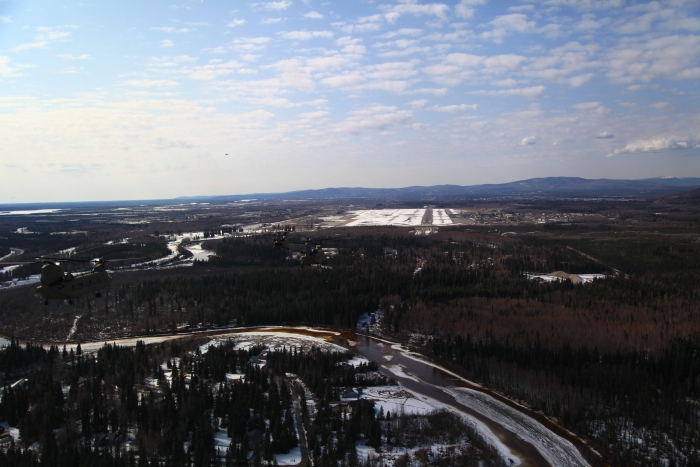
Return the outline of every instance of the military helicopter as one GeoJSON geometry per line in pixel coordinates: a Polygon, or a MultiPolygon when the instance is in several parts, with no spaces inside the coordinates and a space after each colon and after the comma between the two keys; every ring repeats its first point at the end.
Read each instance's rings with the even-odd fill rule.
{"type": "Polygon", "coordinates": [[[288,232],[284,231],[285,232],[278,232],[275,234],[274,243],[274,249],[276,250],[285,249],[289,249],[287,242],[287,238],[288,232]]]}
{"type": "Polygon", "coordinates": [[[340,239],[349,237],[349,235],[345,236],[339,236],[315,239],[308,239],[305,241],[291,241],[287,240],[287,234],[284,232],[276,236],[274,245],[275,249],[290,249],[288,245],[291,244],[304,244],[304,249],[301,253],[301,264],[302,268],[305,266],[328,267],[326,265],[328,257],[322,248],[320,242],[330,240],[340,239]],[[311,246],[315,244],[315,248],[311,246]]]}
{"type": "Polygon", "coordinates": [[[37,286],[37,290],[45,299],[45,305],[49,304],[49,299],[68,300],[68,304],[73,304],[73,300],[92,293],[97,297],[101,297],[101,291],[110,285],[112,279],[106,270],[106,263],[111,262],[130,260],[143,258],[127,258],[106,260],[102,258],[98,258],[90,260],[69,258],[41,257],[32,257],[37,261],[29,262],[15,262],[1,263],[7,265],[35,264],[39,262],[43,263],[40,276],[41,285],[37,286]],[[75,273],[65,272],[59,264],[65,262],[93,263],[92,270],[75,273]]]}

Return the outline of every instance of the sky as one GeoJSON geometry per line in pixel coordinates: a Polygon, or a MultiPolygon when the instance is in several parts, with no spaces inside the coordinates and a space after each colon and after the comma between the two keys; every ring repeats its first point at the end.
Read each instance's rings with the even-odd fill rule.
{"type": "Polygon", "coordinates": [[[146,1],[0,1],[0,203],[163,198],[271,192],[332,187],[400,187],[418,185],[499,183],[536,177],[557,176],[634,179],[661,176],[700,177],[700,4],[699,0],[651,2],[616,0],[455,1],[435,2],[412,0],[146,1]]]}

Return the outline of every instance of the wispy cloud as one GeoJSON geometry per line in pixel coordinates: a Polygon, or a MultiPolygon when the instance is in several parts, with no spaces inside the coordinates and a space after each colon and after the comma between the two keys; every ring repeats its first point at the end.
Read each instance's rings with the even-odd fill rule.
{"type": "Polygon", "coordinates": [[[291,31],[280,33],[280,36],[285,39],[302,40],[309,40],[315,38],[333,38],[333,33],[329,31],[291,31]]]}
{"type": "Polygon", "coordinates": [[[314,11],[311,11],[303,15],[304,18],[311,19],[315,19],[322,20],[324,17],[324,15],[318,12],[314,11]]]}
{"type": "Polygon", "coordinates": [[[293,3],[292,1],[288,0],[280,0],[282,1],[262,2],[254,3],[251,5],[253,8],[266,10],[269,11],[279,11],[288,9],[293,3]]]}
{"type": "Polygon", "coordinates": [[[700,147],[697,138],[660,137],[658,138],[639,140],[628,144],[622,148],[618,149],[607,155],[607,157],[613,157],[620,154],[651,153],[657,153],[667,151],[688,149],[692,147],[700,147]]]}
{"type": "Polygon", "coordinates": [[[178,86],[180,83],[170,80],[162,80],[144,79],[139,80],[126,80],[123,84],[127,86],[143,88],[163,87],[170,88],[178,86]]]}
{"type": "Polygon", "coordinates": [[[529,98],[542,98],[546,89],[545,86],[533,86],[531,87],[517,88],[497,90],[482,90],[470,92],[475,95],[494,96],[501,97],[512,96],[519,96],[529,98]]]}
{"type": "Polygon", "coordinates": [[[236,28],[234,27],[240,26],[246,23],[246,20],[244,19],[239,19],[237,18],[232,20],[227,23],[227,27],[232,28],[236,28]]]}

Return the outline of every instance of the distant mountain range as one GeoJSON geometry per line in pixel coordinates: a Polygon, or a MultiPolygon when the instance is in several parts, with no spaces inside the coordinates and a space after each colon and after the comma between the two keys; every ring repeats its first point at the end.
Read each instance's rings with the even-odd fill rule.
{"type": "MultiPolygon", "coordinates": [[[[99,208],[103,209],[130,206],[175,204],[189,202],[208,202],[213,203],[249,200],[369,200],[422,201],[510,197],[632,197],[652,199],[700,188],[700,178],[686,178],[664,177],[635,180],[589,179],[574,177],[549,177],[530,179],[500,184],[487,184],[466,186],[452,185],[418,186],[399,188],[377,188],[345,187],[295,191],[280,193],[262,193],[216,196],[193,196],[170,199],[27,203],[0,204],[0,212],[23,209],[62,208],[99,208]]],[[[687,200],[683,202],[692,202],[692,198],[687,200]]]]}
{"type": "Polygon", "coordinates": [[[686,178],[664,177],[635,180],[589,179],[574,177],[548,177],[524,180],[500,184],[488,184],[467,186],[451,185],[415,186],[400,188],[374,188],[346,187],[296,191],[281,193],[259,193],[239,195],[180,197],[173,201],[197,201],[220,202],[248,200],[291,200],[312,199],[316,200],[329,199],[389,199],[408,200],[452,198],[508,197],[517,196],[596,197],[656,197],[680,192],[700,187],[700,178],[686,178]]]}

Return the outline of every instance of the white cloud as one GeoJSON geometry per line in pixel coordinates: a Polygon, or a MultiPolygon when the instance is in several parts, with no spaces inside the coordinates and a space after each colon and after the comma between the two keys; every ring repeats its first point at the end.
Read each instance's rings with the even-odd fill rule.
{"type": "Polygon", "coordinates": [[[8,23],[12,22],[10,17],[8,16],[0,16],[0,23],[8,23]]]}
{"type": "Polygon", "coordinates": [[[613,133],[606,131],[605,131],[598,133],[595,137],[595,139],[610,139],[615,138],[615,135],[613,133]]]}
{"type": "Polygon", "coordinates": [[[33,49],[40,49],[47,48],[49,43],[48,41],[42,41],[44,40],[40,41],[21,44],[11,49],[11,51],[21,51],[33,49]]]}
{"type": "Polygon", "coordinates": [[[160,31],[171,33],[187,33],[193,31],[193,29],[187,28],[164,27],[163,27],[152,27],[151,30],[160,31]]]}
{"type": "Polygon", "coordinates": [[[519,145],[524,146],[531,145],[535,145],[536,143],[536,137],[534,136],[530,136],[523,138],[519,144],[519,145]]]}
{"type": "Polygon", "coordinates": [[[321,79],[320,82],[325,85],[332,87],[340,88],[352,86],[356,86],[366,79],[360,72],[356,71],[354,72],[345,72],[341,75],[337,75],[321,79]]]}
{"type": "Polygon", "coordinates": [[[687,149],[694,146],[697,142],[690,138],[661,137],[657,138],[644,140],[639,140],[628,144],[622,148],[618,149],[606,156],[611,157],[621,154],[648,153],[656,153],[665,151],[687,149]]]}
{"type": "Polygon", "coordinates": [[[83,54],[75,56],[76,55],[68,54],[59,54],[58,57],[64,60],[90,60],[93,58],[88,54],[83,54]]]}
{"type": "Polygon", "coordinates": [[[289,32],[280,33],[281,37],[286,39],[299,40],[309,40],[315,38],[333,38],[333,33],[329,31],[291,31],[289,32]]]}
{"type": "Polygon", "coordinates": [[[514,79],[510,78],[506,78],[508,79],[497,80],[492,83],[493,85],[503,87],[512,87],[517,85],[519,83],[514,79]]]}
{"type": "Polygon", "coordinates": [[[402,94],[414,95],[421,94],[425,94],[437,96],[445,96],[448,92],[448,88],[419,88],[406,91],[402,94]]]}
{"type": "Polygon", "coordinates": [[[618,46],[608,52],[602,64],[606,70],[608,78],[614,83],[625,84],[632,84],[636,81],[647,82],[663,77],[673,79],[695,79],[700,76],[697,66],[697,57],[700,53],[700,36],[686,36],[675,35],[648,39],[623,39],[618,46]]]}
{"type": "Polygon", "coordinates": [[[280,23],[282,20],[282,18],[278,18],[266,18],[260,21],[260,24],[263,25],[273,24],[280,23]]]}
{"type": "Polygon", "coordinates": [[[268,67],[275,69],[280,72],[280,81],[282,86],[295,88],[306,91],[311,91],[316,87],[311,76],[311,68],[302,66],[301,61],[297,59],[289,59],[279,61],[268,67]]]}
{"type": "Polygon", "coordinates": [[[581,112],[594,113],[600,115],[604,115],[610,113],[610,109],[604,106],[600,102],[594,101],[590,102],[585,102],[572,105],[572,108],[581,112]]]}
{"type": "Polygon", "coordinates": [[[305,120],[310,120],[317,121],[322,119],[326,119],[330,114],[326,111],[317,111],[313,112],[309,112],[303,113],[298,114],[298,117],[305,120]]]}
{"type": "Polygon", "coordinates": [[[347,34],[359,33],[363,33],[377,31],[381,29],[381,24],[377,23],[371,23],[371,22],[356,24],[351,24],[344,22],[335,22],[331,24],[332,26],[347,34]]]}
{"type": "Polygon", "coordinates": [[[546,90],[545,86],[533,86],[531,87],[517,88],[498,90],[483,90],[471,92],[471,94],[479,95],[503,97],[512,96],[519,96],[529,98],[541,98],[546,90]]]}
{"type": "Polygon", "coordinates": [[[174,42],[170,40],[166,39],[161,41],[161,47],[163,47],[165,48],[174,46],[174,42]]]}
{"type": "Polygon", "coordinates": [[[313,19],[319,19],[319,20],[324,18],[324,15],[318,12],[314,11],[311,11],[303,15],[304,18],[313,19]]]}
{"type": "Polygon", "coordinates": [[[22,76],[20,72],[18,67],[14,67],[10,65],[10,57],[6,56],[0,56],[0,76],[7,77],[17,77],[22,76]]]}
{"type": "Polygon", "coordinates": [[[385,106],[377,104],[355,111],[349,112],[349,117],[335,127],[336,131],[354,134],[358,134],[366,130],[382,131],[392,126],[406,124],[412,119],[412,111],[400,110],[393,106],[385,106]]]}
{"type": "Polygon", "coordinates": [[[232,41],[231,49],[238,51],[245,52],[259,51],[265,49],[267,43],[272,39],[268,37],[255,37],[253,38],[237,38],[232,41]]]}
{"type": "Polygon", "coordinates": [[[548,80],[561,84],[567,84],[573,87],[580,87],[595,76],[588,70],[601,65],[593,59],[598,50],[598,46],[594,44],[583,45],[578,42],[570,42],[562,46],[551,49],[547,55],[532,57],[523,67],[523,74],[529,77],[548,80]]]}
{"type": "Polygon", "coordinates": [[[336,54],[336,55],[307,59],[306,64],[316,70],[328,70],[348,67],[354,64],[355,60],[354,56],[345,54],[336,54]]]}
{"type": "Polygon", "coordinates": [[[559,7],[564,6],[584,10],[595,10],[604,9],[619,8],[624,5],[624,0],[541,0],[541,3],[547,6],[552,6],[559,7]]]}
{"type": "Polygon", "coordinates": [[[419,36],[423,32],[421,29],[413,28],[402,28],[397,30],[386,33],[381,36],[383,38],[390,39],[401,36],[419,36]]]}
{"type": "Polygon", "coordinates": [[[455,113],[466,110],[477,110],[477,104],[461,104],[459,105],[433,106],[428,109],[439,112],[451,113],[455,113]]]}
{"type": "Polygon", "coordinates": [[[341,52],[348,54],[355,54],[360,55],[366,53],[366,49],[362,44],[361,46],[362,39],[349,37],[342,37],[336,40],[336,44],[341,47],[342,47],[341,52]]]}
{"type": "Polygon", "coordinates": [[[365,76],[371,79],[377,79],[381,80],[386,79],[404,79],[412,77],[418,73],[414,68],[419,62],[416,59],[408,62],[388,62],[370,66],[366,68],[365,76]]]}
{"type": "Polygon", "coordinates": [[[394,5],[382,5],[381,8],[384,13],[384,18],[390,23],[395,23],[397,19],[404,15],[423,16],[433,16],[442,20],[446,20],[449,9],[448,5],[436,3],[424,4],[419,4],[411,2],[407,2],[394,5]]]}
{"type": "Polygon", "coordinates": [[[252,6],[253,8],[262,9],[269,11],[278,11],[285,10],[291,6],[293,2],[288,0],[282,0],[280,1],[265,2],[257,3],[253,3],[252,6]]]}
{"type": "Polygon", "coordinates": [[[518,70],[527,59],[525,56],[514,54],[505,54],[490,56],[484,56],[462,53],[453,53],[447,55],[440,64],[427,66],[422,70],[428,75],[432,77],[436,82],[454,85],[458,84],[469,78],[474,78],[478,75],[484,75],[491,76],[513,71],[518,70]]]}
{"type": "Polygon", "coordinates": [[[67,67],[60,71],[60,74],[75,74],[79,73],[83,71],[83,69],[81,66],[80,68],[76,67],[67,67]]]}
{"type": "Polygon", "coordinates": [[[241,19],[235,18],[227,23],[227,27],[232,28],[236,28],[234,27],[240,26],[246,23],[246,21],[245,19],[241,19]]]}
{"type": "Polygon", "coordinates": [[[474,7],[485,4],[487,0],[461,0],[460,3],[455,6],[455,13],[458,18],[468,19],[473,17],[475,11],[474,7]]]}
{"type": "Polygon", "coordinates": [[[124,85],[128,86],[145,88],[158,87],[164,87],[169,88],[179,86],[180,83],[170,80],[160,80],[144,79],[139,80],[128,80],[123,83],[124,85]]]}

